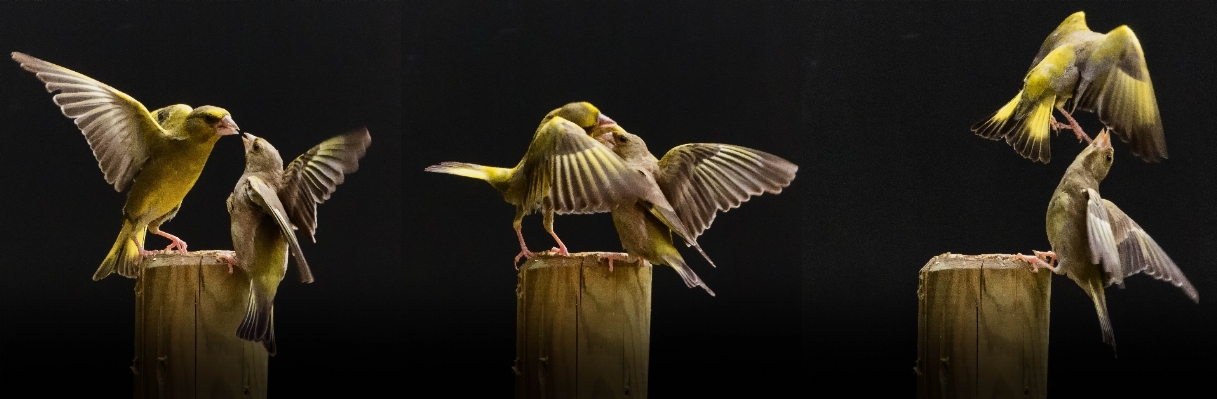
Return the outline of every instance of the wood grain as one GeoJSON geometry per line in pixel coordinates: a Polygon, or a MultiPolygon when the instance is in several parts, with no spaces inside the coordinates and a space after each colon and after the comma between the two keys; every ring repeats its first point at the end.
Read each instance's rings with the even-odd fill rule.
{"type": "Polygon", "coordinates": [[[1045,398],[1047,389],[1048,338],[1051,272],[1044,270],[1034,274],[1025,262],[1003,255],[966,255],[944,254],[932,259],[921,269],[918,293],[919,308],[918,325],[918,357],[915,370],[918,376],[918,398],[1045,398]]]}
{"type": "Polygon", "coordinates": [[[249,280],[238,268],[230,275],[225,262],[216,260],[215,255],[229,251],[198,251],[185,254],[160,253],[145,259],[136,287],[135,356],[132,367],[136,398],[266,398],[267,353],[261,344],[241,340],[234,334],[244,315],[249,293],[249,280]]]}
{"type": "Polygon", "coordinates": [[[652,266],[638,262],[615,261],[612,273],[608,269],[608,263],[597,258],[598,253],[579,253],[566,257],[541,255],[525,263],[520,269],[517,291],[517,331],[516,398],[646,398],[649,346],[652,266]]]}

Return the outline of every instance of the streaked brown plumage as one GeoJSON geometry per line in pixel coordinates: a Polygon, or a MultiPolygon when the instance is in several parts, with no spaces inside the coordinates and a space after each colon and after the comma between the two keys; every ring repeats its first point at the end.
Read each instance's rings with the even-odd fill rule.
{"type": "Polygon", "coordinates": [[[1047,267],[1058,273],[1067,275],[1081,287],[1093,301],[1100,323],[1104,342],[1115,348],[1114,333],[1108,315],[1104,292],[1104,288],[1112,284],[1123,285],[1124,278],[1141,272],[1181,288],[1188,297],[1198,303],[1198,293],[1176,265],[1146,232],[1113,203],[1099,196],[1098,185],[1107,175],[1113,160],[1109,134],[1104,130],[1080,153],[1069,167],[1055,191],[1049,204],[1046,219],[1046,231],[1054,252],[1036,255],[1053,259],[1058,265],[1054,267],[1036,258],[1024,256],[1034,267],[1047,267]]]}
{"type": "Polygon", "coordinates": [[[242,138],[245,144],[246,168],[227,201],[231,222],[231,233],[236,259],[226,259],[241,269],[250,279],[250,294],[246,315],[235,333],[239,338],[262,343],[270,355],[275,355],[277,351],[273,327],[273,305],[278,285],[286,273],[289,249],[296,261],[301,280],[306,283],[313,282],[313,277],[297,240],[296,229],[315,242],[316,206],[328,199],[346,175],[358,171],[358,162],[370,144],[370,136],[365,128],[325,140],[297,158],[284,170],[282,159],[277,150],[265,140],[248,133],[242,138]]]}
{"type": "Polygon", "coordinates": [[[649,151],[641,138],[625,131],[618,124],[600,128],[593,133],[600,142],[611,148],[646,179],[646,191],[632,204],[626,203],[613,209],[612,214],[621,241],[628,254],[640,257],[653,263],[669,265],[678,271],[689,287],[702,286],[709,294],[715,295],[687,265],[673,244],[672,233],[679,235],[687,244],[695,247],[714,266],[695,240],[710,226],[718,210],[725,211],[738,206],[752,196],[768,192],[777,194],[793,180],[797,166],[770,154],[734,145],[700,143],[683,145],[673,148],[661,159],[656,159],[649,151]]]}

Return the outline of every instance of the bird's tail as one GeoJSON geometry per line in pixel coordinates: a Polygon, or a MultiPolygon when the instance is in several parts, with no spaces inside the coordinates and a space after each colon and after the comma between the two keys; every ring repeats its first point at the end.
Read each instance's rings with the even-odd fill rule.
{"type": "Polygon", "coordinates": [[[442,163],[425,168],[425,171],[450,174],[483,180],[494,184],[509,178],[511,174],[511,169],[458,162],[442,162],[442,163]]]}
{"type": "Polygon", "coordinates": [[[1114,337],[1114,331],[1110,322],[1106,305],[1105,293],[1100,279],[1092,279],[1084,288],[1088,295],[1092,298],[1098,317],[1103,337],[1103,342],[1112,346],[1113,350],[1113,357],[1116,353],[1116,345],[1114,337]]]}
{"type": "Polygon", "coordinates": [[[251,286],[246,315],[237,329],[236,336],[244,340],[262,343],[270,356],[275,356],[277,349],[273,329],[273,298],[262,298],[254,288],[251,281],[251,286]]]}
{"type": "Polygon", "coordinates": [[[676,254],[666,254],[662,255],[664,263],[674,268],[682,278],[689,288],[700,287],[713,297],[715,294],[696,274],[684,261],[678,252],[676,254]]]}
{"type": "Polygon", "coordinates": [[[137,278],[140,264],[142,259],[140,254],[146,229],[146,227],[136,227],[129,220],[125,220],[121,231],[112,248],[93,276],[94,281],[100,280],[115,272],[125,277],[137,278]]]}
{"type": "Polygon", "coordinates": [[[1049,133],[1050,123],[1054,105],[1056,100],[1055,96],[1050,96],[1036,104],[1028,105],[1020,104],[1024,93],[1020,91],[1011,101],[997,111],[987,119],[972,126],[971,130],[980,136],[993,140],[1004,139],[1009,144],[1021,155],[1034,161],[1048,163],[1050,159],[1049,133]]]}
{"type": "Polygon", "coordinates": [[[717,267],[697,242],[695,238],[690,239],[691,234],[689,234],[685,225],[681,223],[678,215],[672,210],[665,207],[657,206],[652,206],[650,209],[651,213],[661,221],[673,232],[684,240],[687,245],[695,248],[712,267],[717,267]]]}

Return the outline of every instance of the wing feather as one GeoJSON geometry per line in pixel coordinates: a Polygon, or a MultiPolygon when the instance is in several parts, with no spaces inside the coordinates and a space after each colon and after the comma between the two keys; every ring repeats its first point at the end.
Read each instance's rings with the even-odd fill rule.
{"type": "Polygon", "coordinates": [[[778,193],[792,181],[797,170],[797,166],[779,157],[763,152],[739,146],[720,144],[695,143],[678,146],[669,151],[659,162],[660,171],[656,181],[686,227],[692,241],[709,227],[718,211],[725,211],[737,207],[754,196],[766,193],[778,193]]]}
{"type": "Polygon", "coordinates": [[[1164,281],[1182,289],[1186,295],[1194,301],[1198,302],[1198,293],[1182,272],[1159,245],[1137,224],[1113,203],[1106,200],[1102,200],[1111,223],[1114,239],[1117,244],[1122,268],[1121,273],[1123,278],[1142,272],[1156,279],[1164,281]]]}
{"type": "Polygon", "coordinates": [[[284,206],[279,199],[278,193],[262,179],[256,176],[248,176],[246,181],[250,189],[247,193],[253,203],[259,205],[265,213],[271,215],[288,241],[290,251],[297,262],[297,267],[302,282],[309,283],[314,281],[312,274],[297,240],[292,224],[288,219],[288,213],[284,206]]]}
{"type": "Polygon", "coordinates": [[[1142,49],[1138,39],[1127,26],[1121,26],[1108,33],[1105,38],[1098,42],[1081,69],[1077,100],[1078,108],[1096,113],[1101,121],[1124,142],[1129,144],[1133,154],[1149,162],[1154,162],[1168,157],[1158,106],[1142,49]]]}
{"type": "Polygon", "coordinates": [[[307,237],[315,243],[316,218],[316,206],[329,199],[331,195],[344,180],[344,176],[358,171],[358,162],[365,154],[371,140],[367,130],[361,128],[326,140],[315,146],[291,162],[284,171],[284,193],[283,197],[289,219],[307,237]]]}

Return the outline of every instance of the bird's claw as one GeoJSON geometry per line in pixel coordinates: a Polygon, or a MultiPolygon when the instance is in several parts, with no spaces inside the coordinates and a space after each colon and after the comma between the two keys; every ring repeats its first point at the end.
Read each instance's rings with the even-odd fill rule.
{"type": "Polygon", "coordinates": [[[232,256],[225,254],[216,254],[216,261],[223,261],[227,263],[228,269],[229,274],[232,274],[234,271],[233,267],[236,263],[236,259],[232,256]]]}
{"type": "Polygon", "coordinates": [[[159,235],[168,239],[172,242],[164,249],[167,251],[171,251],[177,249],[179,253],[183,254],[187,253],[187,246],[186,242],[175,236],[171,234],[167,233],[163,231],[156,231],[155,234],[159,235]]]}
{"type": "Polygon", "coordinates": [[[629,256],[618,253],[599,253],[596,257],[600,260],[608,259],[608,267],[610,272],[614,271],[613,270],[613,264],[614,260],[627,261],[629,260],[629,256]]]}
{"type": "Polygon", "coordinates": [[[1040,266],[1048,269],[1053,272],[1058,272],[1059,269],[1051,264],[1044,261],[1041,257],[1047,258],[1051,259],[1051,263],[1055,263],[1056,257],[1054,253],[1050,252],[1045,252],[1033,251],[1034,256],[1024,255],[1020,253],[1012,256],[1017,259],[1028,263],[1030,266],[1033,272],[1037,273],[1040,266]]]}
{"type": "Polygon", "coordinates": [[[535,253],[530,251],[526,249],[522,249],[522,250],[519,254],[514,257],[513,265],[518,272],[519,268],[519,263],[521,258],[532,259],[537,255],[535,253]]]}

